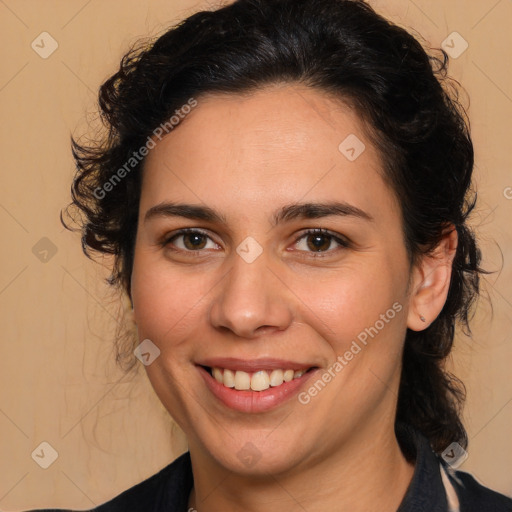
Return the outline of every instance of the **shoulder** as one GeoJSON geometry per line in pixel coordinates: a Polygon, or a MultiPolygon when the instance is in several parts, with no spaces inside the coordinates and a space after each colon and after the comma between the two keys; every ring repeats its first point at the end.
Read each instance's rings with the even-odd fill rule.
{"type": "MultiPolygon", "coordinates": [[[[186,509],[190,492],[193,485],[193,479],[189,452],[186,452],[160,471],[142,482],[128,489],[109,501],[85,512],[125,512],[129,510],[133,512],[159,512],[163,510],[170,512],[181,512],[186,509]]],[[[46,509],[44,510],[34,510],[29,512],[74,512],[66,509],[46,509]]]]}
{"type": "Polygon", "coordinates": [[[459,499],[460,505],[460,512],[512,512],[512,499],[489,488],[478,482],[471,474],[460,471],[455,471],[448,469],[447,472],[459,499]]]}

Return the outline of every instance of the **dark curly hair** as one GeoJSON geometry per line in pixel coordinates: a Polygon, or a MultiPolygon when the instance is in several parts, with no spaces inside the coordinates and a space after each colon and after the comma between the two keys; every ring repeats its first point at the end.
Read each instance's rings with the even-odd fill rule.
{"type": "Polygon", "coordinates": [[[198,12],[154,40],[134,47],[122,58],[119,70],[100,87],[99,104],[106,131],[101,141],[82,144],[72,139],[73,154],[77,164],[70,207],[78,208],[83,250],[90,257],[92,251],[115,256],[110,282],[130,296],[130,283],[144,158],[134,163],[131,172],[118,172],[154,134],[154,130],[190,101],[207,93],[243,94],[273,83],[300,83],[336,96],[354,107],[367,126],[373,143],[381,153],[384,175],[400,202],[407,250],[412,263],[435,248],[448,228],[457,230],[458,243],[448,297],[439,317],[423,332],[407,331],[395,427],[407,423],[424,433],[436,451],[443,451],[453,440],[466,447],[468,438],[461,420],[461,408],[465,398],[464,385],[443,367],[452,347],[457,319],[467,332],[472,303],[479,294],[480,252],[466,221],[477,200],[471,186],[474,156],[467,117],[458,100],[458,85],[446,75],[448,58],[444,50],[426,51],[414,36],[378,15],[367,3],[357,0],[239,0],[218,10],[198,12]]]}

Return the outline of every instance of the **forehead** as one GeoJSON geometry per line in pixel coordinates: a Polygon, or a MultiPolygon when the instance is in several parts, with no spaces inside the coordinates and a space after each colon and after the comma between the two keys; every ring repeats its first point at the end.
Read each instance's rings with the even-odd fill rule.
{"type": "Polygon", "coordinates": [[[349,201],[364,209],[376,202],[376,196],[381,199],[381,207],[395,208],[393,194],[382,178],[382,164],[380,156],[366,135],[363,123],[355,111],[343,102],[317,90],[297,85],[277,85],[243,95],[211,94],[197,98],[197,106],[167,135],[157,142],[146,158],[140,209],[148,208],[159,202],[171,200],[187,200],[225,209],[237,209],[242,212],[251,206],[258,209],[274,209],[276,204],[304,200],[327,199],[349,201]]]}

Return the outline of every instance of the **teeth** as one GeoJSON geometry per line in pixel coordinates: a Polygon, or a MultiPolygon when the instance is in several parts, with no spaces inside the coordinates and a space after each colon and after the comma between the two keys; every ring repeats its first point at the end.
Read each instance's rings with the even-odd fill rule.
{"type": "Polygon", "coordinates": [[[289,381],[293,380],[294,376],[294,371],[292,370],[286,370],[283,377],[285,382],[289,382],[289,381]]]}
{"type": "Polygon", "coordinates": [[[270,387],[269,374],[265,371],[258,371],[253,374],[251,378],[251,389],[254,391],[262,391],[267,389],[270,387]]]}
{"type": "Polygon", "coordinates": [[[222,384],[223,382],[223,376],[222,371],[218,368],[213,368],[213,376],[218,382],[222,384]]]}
{"type": "Polygon", "coordinates": [[[231,388],[235,388],[235,375],[231,370],[225,369],[223,375],[223,381],[219,381],[224,384],[224,386],[231,388]]]}
{"type": "Polygon", "coordinates": [[[272,387],[280,386],[284,382],[289,382],[294,379],[299,378],[306,373],[307,369],[297,370],[296,371],[289,369],[285,370],[279,369],[272,370],[270,373],[264,370],[257,371],[251,374],[244,371],[239,371],[234,372],[231,370],[214,367],[212,370],[213,377],[221,384],[229,388],[234,388],[237,390],[242,390],[263,391],[272,387]]]}
{"type": "Polygon", "coordinates": [[[273,370],[271,374],[270,375],[269,381],[270,385],[271,386],[275,387],[280,385],[283,383],[284,379],[283,371],[281,370],[273,370]]]}
{"type": "Polygon", "coordinates": [[[249,374],[243,371],[236,371],[234,380],[235,382],[235,389],[240,390],[249,390],[250,388],[251,379],[249,374]]]}

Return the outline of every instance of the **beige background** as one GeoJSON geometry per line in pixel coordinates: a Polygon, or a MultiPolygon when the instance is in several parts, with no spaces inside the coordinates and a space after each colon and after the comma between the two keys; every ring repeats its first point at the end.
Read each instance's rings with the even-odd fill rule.
{"type": "MultiPolygon", "coordinates": [[[[67,202],[73,167],[69,149],[69,133],[84,133],[86,115],[94,112],[98,85],[117,68],[120,57],[137,37],[160,34],[167,26],[207,4],[183,0],[0,0],[0,107],[1,111],[0,216],[2,239],[0,254],[1,375],[0,398],[0,510],[11,511],[45,506],[87,508],[100,503],[159,470],[186,449],[186,443],[152,393],[143,373],[125,376],[115,367],[112,341],[116,327],[118,301],[101,281],[107,272],[81,255],[78,236],[63,230],[59,222],[59,210],[67,202]],[[42,469],[30,455],[44,440],[58,452],[58,459],[47,469],[42,469]],[[30,45],[45,30],[58,42],[58,49],[45,60],[30,45]]],[[[485,279],[484,288],[494,306],[493,316],[487,299],[480,301],[473,340],[459,337],[453,362],[457,374],[467,381],[469,399],[465,414],[470,438],[469,457],[461,469],[472,472],[483,484],[512,495],[512,383],[510,377],[512,346],[511,228],[512,192],[510,122],[512,115],[511,51],[512,43],[512,2],[508,0],[380,0],[371,3],[398,23],[418,32],[435,47],[455,30],[469,42],[469,48],[452,63],[452,74],[463,83],[471,98],[470,114],[477,159],[477,181],[481,198],[473,223],[483,239],[486,267],[498,271],[485,279]]]]}

